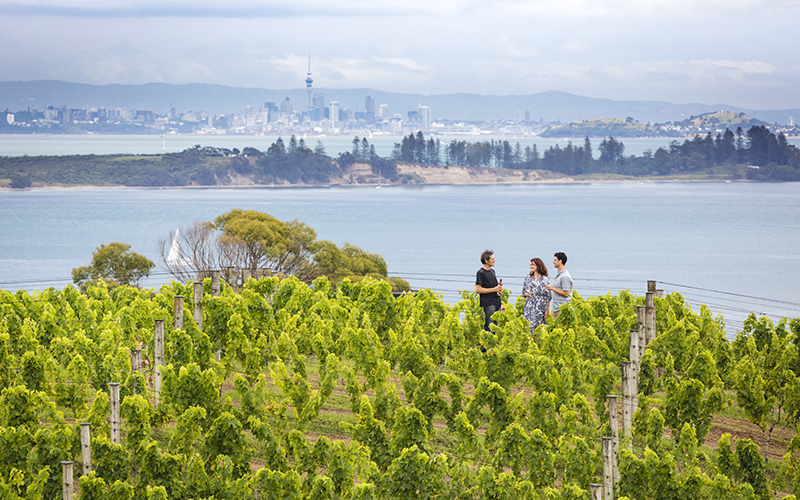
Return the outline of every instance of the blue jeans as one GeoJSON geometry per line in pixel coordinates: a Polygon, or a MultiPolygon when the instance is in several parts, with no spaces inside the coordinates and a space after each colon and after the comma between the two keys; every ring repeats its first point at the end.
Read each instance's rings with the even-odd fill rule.
{"type": "Polygon", "coordinates": [[[484,330],[491,331],[489,327],[490,324],[496,324],[498,323],[492,319],[492,315],[500,308],[495,305],[484,306],[485,319],[484,330]]]}

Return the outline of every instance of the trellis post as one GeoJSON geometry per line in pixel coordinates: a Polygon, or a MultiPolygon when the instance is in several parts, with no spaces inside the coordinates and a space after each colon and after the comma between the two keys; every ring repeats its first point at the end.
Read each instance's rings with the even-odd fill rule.
{"type": "Polygon", "coordinates": [[[62,496],[63,500],[72,500],[73,482],[73,461],[61,461],[62,469],[62,496]]]}
{"type": "Polygon", "coordinates": [[[161,368],[164,363],[164,320],[162,319],[155,320],[154,337],[154,355],[155,359],[154,374],[154,408],[157,408],[159,402],[161,389],[161,368]]]}
{"type": "Polygon", "coordinates": [[[202,281],[196,282],[195,281],[193,285],[193,317],[196,324],[198,328],[202,331],[202,307],[203,285],[202,281]]]}
{"type": "Polygon", "coordinates": [[[184,296],[180,295],[176,295],[174,298],[174,330],[184,330],[184,296]]]}
{"type": "Polygon", "coordinates": [[[617,396],[613,395],[608,395],[607,398],[609,414],[609,421],[611,432],[613,455],[612,467],[614,480],[615,483],[619,481],[619,474],[617,457],[619,449],[618,409],[617,396]]]}
{"type": "Polygon", "coordinates": [[[603,466],[603,476],[604,498],[606,500],[613,500],[614,496],[613,489],[614,484],[613,477],[612,462],[613,448],[610,437],[602,437],[602,444],[603,466]]]}
{"type": "Polygon", "coordinates": [[[82,462],[82,475],[88,475],[91,471],[92,466],[91,461],[91,440],[90,431],[91,423],[81,423],[80,426],[81,450],[82,462]]]}
{"type": "Polygon", "coordinates": [[[120,444],[120,429],[121,425],[120,420],[120,398],[119,393],[120,383],[109,383],[110,405],[110,440],[112,444],[120,444]]]}

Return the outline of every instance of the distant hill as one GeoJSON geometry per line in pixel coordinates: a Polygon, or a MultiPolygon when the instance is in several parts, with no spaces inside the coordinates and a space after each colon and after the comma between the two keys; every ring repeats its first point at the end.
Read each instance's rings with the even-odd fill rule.
{"type": "MultiPolygon", "coordinates": [[[[431,95],[393,93],[370,89],[338,89],[314,88],[312,92],[324,92],[326,102],[338,101],[341,107],[363,112],[365,96],[370,96],[379,104],[388,104],[390,116],[398,113],[405,117],[408,111],[417,110],[419,105],[428,105],[435,120],[443,118],[468,121],[524,119],[527,110],[531,120],[572,122],[601,116],[622,119],[629,117],[641,122],[663,123],[685,120],[693,116],[724,110],[748,115],[770,123],[786,123],[790,116],[800,120],[800,109],[778,110],[751,110],[723,104],[704,104],[698,103],[678,104],[656,101],[619,101],[586,97],[558,91],[550,91],[526,95],[483,95],[462,93],[431,95]]],[[[173,106],[178,112],[201,111],[212,115],[242,113],[245,107],[262,108],[267,100],[279,103],[288,97],[296,109],[306,109],[308,96],[305,89],[279,89],[247,88],[208,84],[192,84],[176,85],[160,83],[137,85],[92,85],[58,81],[41,80],[37,81],[0,81],[0,108],[14,112],[34,108],[41,110],[47,106],[92,107],[143,109],[165,114],[173,106]]]]}
{"type": "Polygon", "coordinates": [[[664,129],[651,127],[647,124],[631,119],[601,118],[594,118],[551,127],[541,133],[541,137],[563,137],[567,138],[582,137],[603,137],[612,136],[620,138],[633,137],[679,137],[678,133],[664,129]]]}
{"type": "Polygon", "coordinates": [[[581,120],[562,125],[552,126],[541,133],[541,137],[563,137],[567,138],[582,137],[603,137],[612,136],[620,138],[633,137],[679,137],[710,132],[714,133],[721,132],[728,128],[734,131],[739,127],[746,132],[750,127],[770,124],[761,120],[750,118],[744,113],[726,112],[718,112],[706,113],[696,116],[691,116],[687,119],[651,125],[640,122],[629,117],[625,119],[607,118],[597,118],[586,120],[581,120]]]}
{"type": "Polygon", "coordinates": [[[680,121],[673,122],[673,126],[679,126],[685,128],[693,128],[701,130],[708,130],[713,131],[728,128],[735,132],[736,127],[741,127],[745,131],[751,127],[771,124],[761,120],[750,118],[744,113],[726,112],[717,112],[715,113],[707,113],[696,116],[692,116],[688,119],[680,121]]]}

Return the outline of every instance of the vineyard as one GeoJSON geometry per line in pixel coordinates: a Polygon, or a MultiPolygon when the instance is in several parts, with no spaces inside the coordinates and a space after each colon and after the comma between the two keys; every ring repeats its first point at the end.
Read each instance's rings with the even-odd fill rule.
{"type": "MultiPolygon", "coordinates": [[[[214,291],[211,282],[166,285],[156,292],[123,286],[109,290],[102,282],[83,293],[74,288],[0,295],[0,499],[57,499],[71,495],[82,500],[238,499],[592,499],[604,477],[603,438],[612,435],[609,395],[622,395],[623,363],[630,360],[630,331],[638,329],[637,309],[646,299],[628,292],[583,298],[576,293],[557,319],[531,335],[519,300],[507,302],[493,333],[483,331],[483,314],[476,295],[462,292],[462,301],[450,306],[428,289],[394,298],[388,281],[343,281],[334,289],[324,276],[309,286],[296,279],[269,277],[214,291]],[[176,295],[191,305],[200,289],[201,322],[177,309],[176,295]],[[66,462],[74,462],[75,482],[64,485],[66,462]],[[163,330],[163,357],[156,339],[163,330]]],[[[800,438],[795,435],[800,409],[800,319],[773,321],[751,315],[733,342],[725,338],[723,321],[703,306],[695,313],[678,293],[655,299],[655,335],[637,364],[638,402],[630,435],[620,434],[614,497],[633,499],[740,499],[793,498],[800,490],[800,438]]]]}

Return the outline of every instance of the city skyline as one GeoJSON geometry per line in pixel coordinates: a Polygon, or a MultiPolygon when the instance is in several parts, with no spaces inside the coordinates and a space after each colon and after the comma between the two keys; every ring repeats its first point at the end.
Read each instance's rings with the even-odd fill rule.
{"type": "Polygon", "coordinates": [[[379,88],[387,91],[424,94],[471,93],[490,95],[518,95],[557,90],[595,98],[652,100],[679,103],[723,103],[757,109],[800,108],[800,65],[792,51],[796,20],[800,17],[800,1],[741,1],[690,3],[684,0],[631,3],[608,0],[588,2],[581,0],[522,2],[509,0],[485,4],[464,0],[433,3],[415,1],[372,3],[365,2],[313,1],[297,4],[240,0],[221,6],[208,0],[163,2],[119,0],[100,2],[96,0],[1,0],[0,13],[5,30],[0,36],[0,73],[5,81],[50,79],[92,84],[202,83],[265,88],[302,88],[311,57],[315,88],[379,88]]]}

